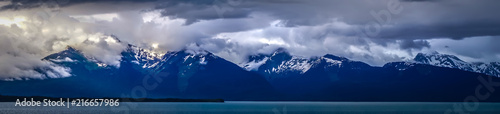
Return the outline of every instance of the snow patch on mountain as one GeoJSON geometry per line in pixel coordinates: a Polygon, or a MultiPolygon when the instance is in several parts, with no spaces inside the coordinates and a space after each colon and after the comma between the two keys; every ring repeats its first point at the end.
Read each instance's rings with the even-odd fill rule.
{"type": "Polygon", "coordinates": [[[131,52],[135,54],[134,55],[135,60],[131,62],[133,62],[139,65],[142,65],[143,68],[152,68],[156,66],[160,61],[164,54],[165,53],[161,53],[146,49],[141,48],[136,46],[130,45],[129,44],[129,48],[131,52]]]}
{"type": "Polygon", "coordinates": [[[414,66],[416,65],[414,64],[420,64],[422,63],[417,63],[412,61],[409,61],[405,62],[393,62],[385,64],[383,67],[391,67],[396,69],[400,71],[403,71],[408,69],[414,66]]]}
{"type": "Polygon", "coordinates": [[[272,68],[271,72],[279,73],[289,71],[300,71],[301,75],[302,74],[306,72],[312,67],[315,62],[311,61],[308,60],[303,58],[293,57],[292,59],[288,61],[284,61],[279,65],[275,68],[272,68]]]}
{"type": "Polygon", "coordinates": [[[242,65],[243,67],[244,68],[248,71],[257,71],[260,66],[266,63],[269,58],[270,57],[266,57],[262,60],[258,61],[259,60],[254,60],[250,62],[246,63],[245,63],[242,65]]]}
{"type": "Polygon", "coordinates": [[[444,67],[461,69],[469,71],[472,71],[473,67],[472,65],[462,60],[455,56],[451,55],[444,54],[440,54],[436,52],[429,54],[425,54],[421,53],[417,54],[417,55],[414,60],[421,63],[437,66],[444,67]]]}
{"type": "Polygon", "coordinates": [[[420,53],[414,58],[413,62],[422,64],[426,64],[435,66],[451,68],[459,69],[461,70],[473,72],[486,74],[488,75],[500,77],[500,71],[498,66],[498,62],[486,63],[468,63],[464,61],[453,55],[441,54],[437,52],[436,52],[428,54],[420,53]]]}
{"type": "Polygon", "coordinates": [[[198,62],[198,63],[202,65],[205,65],[209,62],[205,60],[207,59],[206,58],[208,54],[209,53],[199,53],[195,54],[191,53],[187,53],[189,54],[184,57],[184,61],[185,63],[188,62],[192,62],[193,60],[198,62]]]}
{"type": "Polygon", "coordinates": [[[199,63],[203,65],[206,65],[207,63],[207,61],[205,61],[205,57],[201,57],[203,58],[200,58],[200,62],[199,63]]]}
{"type": "MultiPolygon", "coordinates": [[[[55,62],[61,63],[62,62],[76,62],[76,60],[73,60],[68,57],[63,58],[65,59],[49,59],[50,61],[55,62]]],[[[59,55],[58,58],[60,57],[59,55]]]]}
{"type": "Polygon", "coordinates": [[[340,68],[344,62],[350,62],[348,59],[331,55],[326,55],[322,57],[307,57],[293,56],[288,53],[285,49],[280,48],[271,54],[264,54],[254,55],[250,56],[248,62],[239,64],[240,66],[248,71],[254,71],[263,70],[260,72],[264,72],[270,74],[284,74],[293,73],[304,74],[312,68],[321,64],[325,64],[327,68],[340,68]]]}
{"type": "Polygon", "coordinates": [[[331,58],[322,57],[322,59],[326,60],[327,63],[331,63],[327,66],[331,67],[329,66],[336,66],[341,67],[342,63],[342,61],[330,59],[331,58]]]}
{"type": "Polygon", "coordinates": [[[107,67],[108,65],[104,63],[97,63],[98,67],[107,67]]]}

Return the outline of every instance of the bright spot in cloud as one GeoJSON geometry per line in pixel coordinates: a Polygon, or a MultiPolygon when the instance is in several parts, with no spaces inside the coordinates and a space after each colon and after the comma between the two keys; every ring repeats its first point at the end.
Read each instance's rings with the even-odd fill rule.
{"type": "Polygon", "coordinates": [[[150,46],[152,46],[152,48],[157,49],[159,45],[158,43],[154,43],[150,46]]]}
{"type": "Polygon", "coordinates": [[[98,43],[100,40],[99,36],[89,35],[88,40],[93,42],[98,43]]]}
{"type": "Polygon", "coordinates": [[[110,22],[114,20],[112,19],[119,18],[119,15],[116,13],[109,13],[105,14],[101,14],[87,15],[74,15],[69,17],[72,17],[80,21],[80,22],[84,22],[93,23],[100,21],[108,21],[110,22]]]}
{"type": "Polygon", "coordinates": [[[268,44],[283,45],[287,45],[286,44],[282,39],[270,39],[263,38],[259,39],[260,44],[261,43],[268,44]]]}
{"type": "Polygon", "coordinates": [[[9,27],[14,24],[19,25],[17,26],[22,26],[22,25],[21,23],[27,20],[23,17],[15,17],[12,19],[4,18],[0,18],[0,25],[9,26],[9,27]]]}
{"type": "Polygon", "coordinates": [[[110,36],[108,36],[105,40],[106,42],[111,43],[117,43],[117,41],[113,38],[110,36]]]}
{"type": "Polygon", "coordinates": [[[161,18],[160,11],[152,11],[150,12],[146,12],[142,14],[142,18],[144,23],[152,22],[156,20],[155,19],[159,18],[160,16],[161,18]]]}

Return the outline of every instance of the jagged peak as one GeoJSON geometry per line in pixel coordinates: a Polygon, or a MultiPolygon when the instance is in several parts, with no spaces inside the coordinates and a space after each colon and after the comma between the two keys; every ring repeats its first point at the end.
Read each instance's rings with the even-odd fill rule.
{"type": "Polygon", "coordinates": [[[347,58],[334,55],[330,54],[327,54],[322,57],[327,58],[335,60],[349,60],[347,58]]]}
{"type": "Polygon", "coordinates": [[[466,62],[462,60],[461,59],[454,55],[444,54],[442,54],[436,51],[434,51],[430,53],[418,53],[413,60],[417,62],[427,62],[432,61],[429,59],[433,58],[450,59],[458,61],[463,62],[466,62]]]}
{"type": "Polygon", "coordinates": [[[111,34],[110,37],[114,39],[115,41],[116,39],[116,42],[122,43],[122,42],[118,37],[113,34],[111,34]]]}
{"type": "Polygon", "coordinates": [[[134,47],[138,47],[132,44],[127,44],[129,48],[134,47]]]}
{"type": "Polygon", "coordinates": [[[42,60],[60,59],[64,59],[68,58],[74,60],[84,60],[86,59],[84,54],[81,51],[74,48],[68,45],[65,50],[55,53],[49,55],[43,58],[42,60]]]}
{"type": "Polygon", "coordinates": [[[471,62],[469,63],[462,60],[456,56],[452,55],[445,54],[441,54],[436,52],[435,52],[428,54],[422,53],[418,53],[416,57],[414,58],[414,62],[420,63],[421,64],[425,64],[442,67],[455,68],[466,71],[481,73],[493,76],[500,76],[500,69],[496,69],[495,67],[500,66],[499,62],[492,62],[488,63],[480,62],[471,62]]]}
{"type": "Polygon", "coordinates": [[[138,52],[145,52],[151,55],[152,56],[157,56],[161,58],[161,56],[165,55],[165,52],[157,51],[153,50],[140,47],[132,44],[128,44],[128,45],[127,49],[131,51],[138,52]]]}
{"type": "Polygon", "coordinates": [[[415,56],[418,57],[425,57],[427,55],[423,53],[419,53],[415,56]]]}
{"type": "Polygon", "coordinates": [[[249,55],[247,58],[247,62],[258,61],[263,60],[265,58],[282,58],[286,59],[288,58],[292,58],[292,56],[287,50],[287,49],[281,47],[279,48],[278,48],[271,53],[270,54],[264,53],[260,53],[253,55],[249,55]]]}
{"type": "Polygon", "coordinates": [[[65,50],[70,51],[75,51],[79,52],[80,51],[76,49],[68,45],[68,47],[67,45],[65,50]]]}
{"type": "Polygon", "coordinates": [[[281,47],[277,49],[276,48],[275,52],[282,53],[288,53],[288,50],[285,48],[281,47]]]}
{"type": "Polygon", "coordinates": [[[273,52],[272,57],[274,55],[283,54],[290,55],[290,54],[287,49],[281,47],[277,49],[273,52]]]}

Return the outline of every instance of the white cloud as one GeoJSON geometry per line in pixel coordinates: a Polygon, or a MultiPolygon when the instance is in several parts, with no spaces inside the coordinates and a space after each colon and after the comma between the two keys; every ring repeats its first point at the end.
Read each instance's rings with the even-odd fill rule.
{"type": "Polygon", "coordinates": [[[295,27],[275,26],[280,22],[285,22],[283,21],[274,21],[266,27],[258,29],[245,31],[220,33],[215,36],[212,40],[207,40],[200,46],[214,52],[218,55],[231,61],[237,63],[246,62],[246,56],[261,53],[270,53],[280,47],[287,48],[290,53],[297,56],[307,57],[318,56],[322,56],[326,54],[333,54],[350,58],[349,59],[367,62],[372,65],[381,66],[388,62],[399,61],[411,58],[412,54],[406,49],[401,49],[399,42],[390,42],[383,45],[375,42],[368,38],[363,38],[351,36],[347,36],[340,34],[356,27],[355,26],[344,23],[337,19],[333,19],[331,22],[323,25],[313,26],[299,26],[295,27]],[[224,46],[220,48],[216,46],[224,46]]]}
{"type": "Polygon", "coordinates": [[[77,15],[69,16],[76,19],[80,21],[81,22],[96,23],[94,22],[101,21],[113,21],[113,19],[119,19],[118,14],[114,13],[110,13],[106,14],[101,14],[85,15],[77,15]]]}
{"type": "Polygon", "coordinates": [[[99,33],[95,34],[90,34],[86,36],[82,36],[88,39],[78,44],[73,45],[76,49],[81,50],[84,55],[89,56],[92,58],[96,59],[96,60],[105,64],[114,66],[119,67],[121,58],[121,52],[123,52],[126,48],[126,44],[119,42],[110,36],[102,34],[103,33],[99,33]]]}
{"type": "Polygon", "coordinates": [[[32,9],[28,10],[8,11],[0,11],[0,44],[1,48],[0,53],[0,79],[11,79],[34,78],[40,79],[49,78],[58,78],[71,76],[71,70],[54,64],[47,61],[40,60],[46,56],[64,50],[67,46],[71,46],[81,50],[84,54],[101,62],[118,67],[121,57],[120,52],[124,50],[126,45],[118,42],[103,33],[96,32],[90,29],[91,24],[80,22],[66,15],[59,13],[50,12],[40,9],[32,9]],[[38,72],[34,69],[44,69],[45,72],[38,72]]]}

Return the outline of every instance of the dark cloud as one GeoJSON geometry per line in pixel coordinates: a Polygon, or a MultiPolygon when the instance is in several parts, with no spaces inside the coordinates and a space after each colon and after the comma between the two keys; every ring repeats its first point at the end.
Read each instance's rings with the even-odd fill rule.
{"type": "Polygon", "coordinates": [[[176,18],[181,18],[186,19],[186,24],[188,25],[197,22],[201,20],[210,20],[224,18],[247,18],[250,12],[244,9],[230,9],[232,10],[227,9],[227,6],[222,6],[214,5],[213,3],[209,2],[202,2],[203,4],[180,3],[173,5],[173,3],[172,3],[156,6],[155,9],[159,9],[163,10],[161,14],[163,15],[161,16],[170,16],[176,18]]]}
{"type": "Polygon", "coordinates": [[[43,0],[39,1],[23,0],[13,0],[11,4],[4,6],[0,9],[18,9],[39,7],[43,5],[51,6],[56,5],[64,7],[85,3],[107,3],[130,2],[134,3],[151,2],[156,4],[148,10],[162,10],[162,16],[186,19],[185,25],[189,25],[204,20],[247,18],[255,18],[249,16],[253,13],[262,13],[274,16],[278,19],[287,21],[286,26],[290,27],[299,26],[313,26],[320,25],[331,22],[332,19],[339,19],[346,23],[358,27],[348,32],[342,32],[346,35],[359,35],[359,31],[371,38],[408,39],[452,38],[457,39],[476,36],[493,36],[500,35],[500,15],[496,15],[500,1],[492,0],[487,0],[479,2],[471,0],[458,1],[450,0],[387,0],[377,1],[363,0],[349,1],[315,0],[308,1],[290,0],[138,0],[43,0]],[[393,6],[401,8],[401,12],[396,13],[388,11],[393,6]],[[378,30],[375,34],[371,33],[366,28],[378,30]]]}
{"type": "Polygon", "coordinates": [[[408,2],[429,2],[440,1],[438,0],[401,0],[399,1],[408,2]]]}
{"type": "MultiPolygon", "coordinates": [[[[187,1],[178,1],[174,2],[168,1],[164,4],[156,6],[155,9],[161,9],[165,10],[161,15],[187,19],[187,25],[202,20],[209,20],[225,18],[251,18],[249,15],[256,12],[266,13],[280,19],[287,21],[286,25],[290,27],[299,26],[310,26],[321,25],[330,22],[334,18],[340,19],[345,22],[354,26],[358,26],[358,29],[366,33],[365,27],[379,27],[379,32],[375,35],[367,35],[372,38],[411,39],[448,38],[459,39],[467,37],[480,36],[491,36],[500,35],[500,15],[495,15],[497,7],[500,1],[489,0],[480,2],[467,0],[465,1],[440,0],[402,0],[402,3],[397,0],[371,1],[366,0],[352,1],[339,1],[323,0],[305,1],[277,0],[263,1],[259,0],[255,1],[237,0],[234,4],[227,0],[205,0],[201,1],[197,0],[189,0],[187,1]],[[384,14],[389,8],[388,4],[395,4],[402,8],[401,13],[389,13],[388,17],[384,14]],[[387,23],[381,23],[376,19],[389,20],[387,23]]],[[[346,35],[357,35],[356,29],[351,32],[345,32],[346,35]]]]}
{"type": "Polygon", "coordinates": [[[203,20],[225,19],[240,18],[248,18],[250,14],[258,9],[260,5],[264,3],[267,4],[285,4],[289,3],[296,2],[296,0],[239,0],[183,0],[181,1],[158,1],[159,4],[153,9],[158,10],[163,10],[162,16],[168,16],[178,18],[182,18],[187,20],[186,23],[187,25],[203,20]]]}
{"type": "Polygon", "coordinates": [[[159,1],[157,0],[12,0],[10,4],[0,7],[0,10],[16,10],[25,9],[36,8],[44,6],[51,7],[65,7],[78,4],[87,3],[108,3],[127,2],[137,2],[135,3],[144,2],[150,2],[159,1]]]}
{"type": "Polygon", "coordinates": [[[400,47],[403,49],[421,49],[425,47],[430,48],[430,43],[428,41],[424,40],[402,40],[404,41],[400,42],[400,47]]]}

